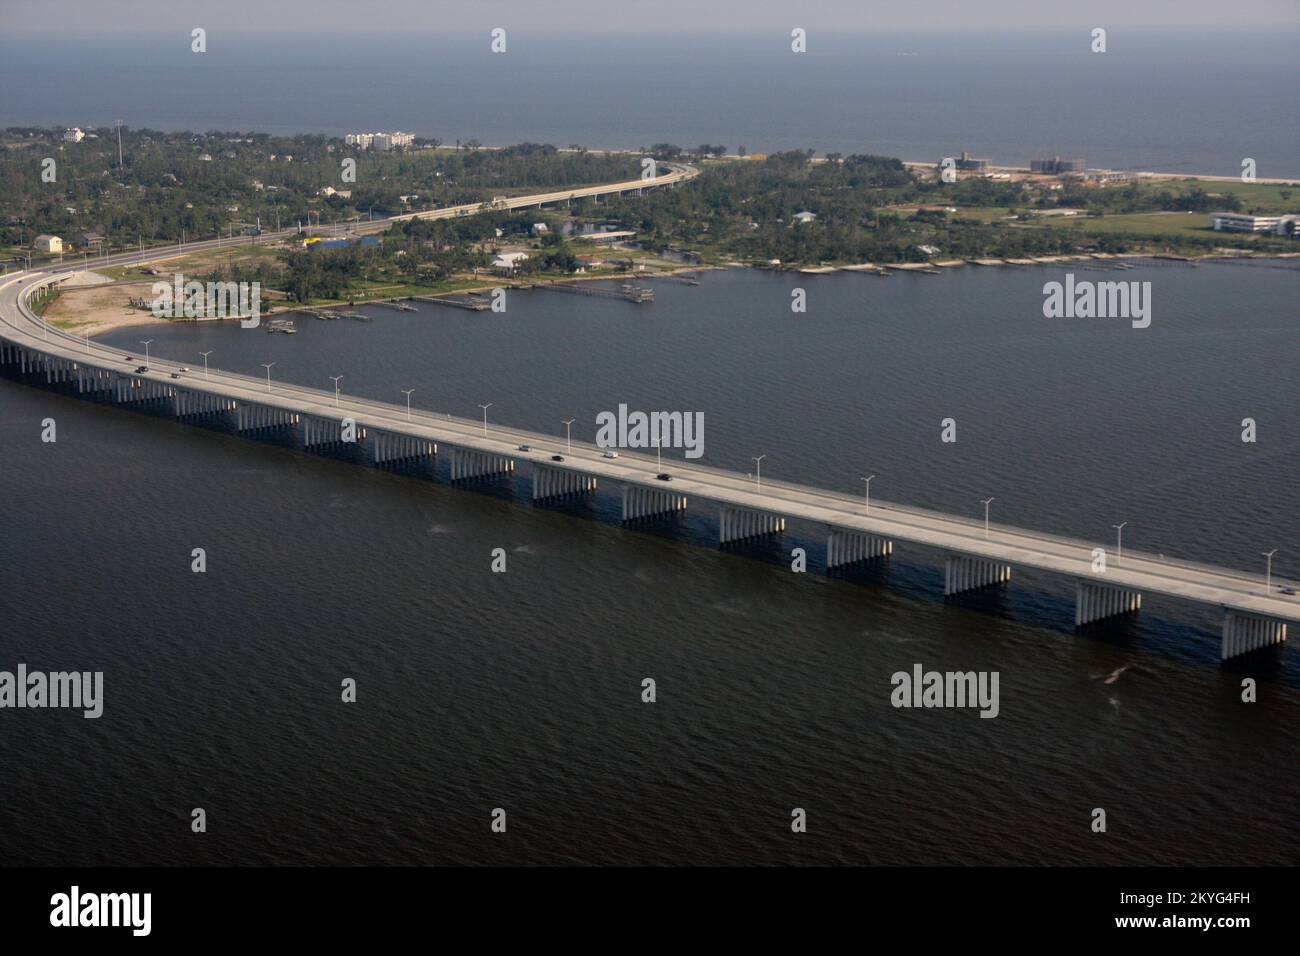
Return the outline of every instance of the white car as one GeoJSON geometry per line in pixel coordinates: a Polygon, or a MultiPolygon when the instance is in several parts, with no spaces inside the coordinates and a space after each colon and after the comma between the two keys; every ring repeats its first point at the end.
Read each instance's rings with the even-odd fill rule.
{"type": "Polygon", "coordinates": [[[617,451],[611,450],[605,450],[603,457],[607,459],[616,459],[619,457],[617,451]]]}

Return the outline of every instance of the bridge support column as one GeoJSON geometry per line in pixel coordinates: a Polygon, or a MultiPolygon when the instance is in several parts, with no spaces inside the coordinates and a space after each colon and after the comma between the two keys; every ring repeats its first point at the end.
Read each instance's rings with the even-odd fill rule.
{"type": "Polygon", "coordinates": [[[623,517],[624,522],[683,511],[687,506],[687,498],[669,491],[633,485],[624,486],[622,497],[623,517]]]}
{"type": "Polygon", "coordinates": [[[535,467],[533,475],[533,487],[532,496],[534,501],[543,500],[594,491],[598,483],[595,477],[568,470],[551,468],[539,465],[535,467]]]}
{"type": "MultiPolygon", "coordinates": [[[[372,463],[377,467],[390,462],[403,462],[431,457],[438,453],[437,443],[425,439],[407,435],[386,433],[376,430],[369,434],[372,463]]],[[[341,434],[341,423],[331,423],[337,431],[341,434]]]]}
{"type": "Polygon", "coordinates": [[[1141,608],[1141,594],[1135,591],[1111,586],[1080,582],[1076,594],[1076,627],[1080,627],[1101,619],[1133,613],[1141,608]]]}
{"type": "Polygon", "coordinates": [[[891,540],[863,533],[831,528],[827,540],[827,550],[826,567],[828,571],[835,568],[892,555],[893,545],[891,540]]]}
{"type": "Polygon", "coordinates": [[[963,555],[948,555],[945,564],[945,597],[1009,581],[1011,577],[1011,566],[995,561],[963,555]]]}
{"type": "Polygon", "coordinates": [[[505,477],[515,471],[515,461],[507,457],[484,452],[461,449],[453,449],[451,453],[451,480],[456,481],[468,479],[505,477]]]}
{"type": "Polygon", "coordinates": [[[779,533],[785,531],[785,518],[765,512],[748,509],[724,507],[721,511],[719,532],[721,544],[779,533]]]}
{"type": "Polygon", "coordinates": [[[1287,623],[1277,620],[1225,609],[1223,623],[1221,661],[1271,645],[1286,641],[1287,623]]]}

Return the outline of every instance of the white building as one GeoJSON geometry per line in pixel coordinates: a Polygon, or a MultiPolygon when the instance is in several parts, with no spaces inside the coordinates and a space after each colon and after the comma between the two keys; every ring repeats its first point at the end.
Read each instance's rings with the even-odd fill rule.
{"type": "Polygon", "coordinates": [[[59,254],[63,254],[63,241],[59,236],[43,234],[36,237],[33,243],[33,248],[38,251],[59,254]]]}
{"type": "Polygon", "coordinates": [[[412,146],[414,142],[414,134],[396,131],[388,133],[377,133],[373,132],[350,134],[345,135],[345,143],[364,149],[375,149],[383,151],[399,148],[412,146]]]}
{"type": "Polygon", "coordinates": [[[794,214],[793,218],[796,223],[803,224],[813,222],[816,218],[816,214],[808,211],[802,211],[794,214]]]}
{"type": "Polygon", "coordinates": [[[512,274],[519,264],[529,258],[528,254],[523,252],[501,253],[492,259],[491,266],[493,271],[506,275],[512,274]]]}
{"type": "Polygon", "coordinates": [[[86,134],[79,128],[68,128],[62,135],[62,139],[67,142],[80,142],[84,139],[86,134]]]}
{"type": "Polygon", "coordinates": [[[1276,232],[1283,217],[1275,216],[1259,216],[1225,212],[1212,215],[1212,228],[1216,231],[1257,232],[1276,232]]]}

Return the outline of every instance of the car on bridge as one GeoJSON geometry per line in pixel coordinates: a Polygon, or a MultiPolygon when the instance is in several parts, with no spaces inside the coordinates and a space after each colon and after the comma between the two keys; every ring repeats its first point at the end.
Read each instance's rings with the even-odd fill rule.
{"type": "Polygon", "coordinates": [[[139,374],[148,372],[148,366],[142,365],[136,368],[135,373],[139,374]]]}
{"type": "Polygon", "coordinates": [[[607,459],[616,459],[619,457],[617,451],[611,449],[605,451],[603,457],[607,459]]]}
{"type": "Polygon", "coordinates": [[[667,473],[660,473],[655,476],[657,480],[665,481],[669,481],[673,480],[671,475],[667,473]]]}
{"type": "Polygon", "coordinates": [[[526,444],[522,444],[516,447],[518,451],[528,452],[532,450],[530,445],[526,444]]]}
{"type": "Polygon", "coordinates": [[[551,456],[551,461],[563,462],[565,459],[563,455],[556,454],[551,456]]]}

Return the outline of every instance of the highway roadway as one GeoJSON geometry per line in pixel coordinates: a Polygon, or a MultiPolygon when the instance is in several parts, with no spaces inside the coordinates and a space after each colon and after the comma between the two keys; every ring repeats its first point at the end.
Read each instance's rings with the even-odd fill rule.
{"type": "MultiPolygon", "coordinates": [[[[487,453],[546,468],[575,471],[614,485],[634,485],[686,496],[693,511],[707,501],[723,507],[747,509],[900,542],[909,542],[1016,567],[1054,571],[1088,584],[1180,598],[1281,621],[1300,621],[1300,596],[1282,592],[1295,584],[1273,577],[1271,593],[1265,593],[1263,558],[1258,575],[1124,549],[1121,564],[1108,542],[1075,539],[992,523],[986,533],[983,521],[872,500],[869,509],[861,496],[764,478],[760,486],[754,478],[692,462],[666,452],[663,468],[673,479],[661,482],[655,455],[620,450],[618,459],[604,458],[604,450],[584,441],[573,441],[571,451],[562,437],[491,425],[441,412],[412,409],[408,420],[406,407],[353,397],[325,390],[280,383],[232,373],[179,372],[181,364],[154,357],[149,372],[133,374],[141,361],[92,341],[88,343],[44,324],[25,304],[26,293],[78,268],[0,277],[0,339],[67,360],[173,386],[324,419],[352,418],[362,428],[425,439],[446,446],[487,453]],[[1093,548],[1106,548],[1106,572],[1093,573],[1093,548]],[[564,462],[550,460],[559,453],[564,462]]],[[[174,247],[107,257],[103,265],[117,265],[162,260],[176,256],[174,247]]],[[[569,192],[512,199],[524,206],[568,199],[569,192]]],[[[186,244],[185,253],[219,247],[216,240],[186,244]]],[[[636,188],[647,184],[634,181],[592,189],[636,188]]],[[[1262,551],[1289,542],[1259,542],[1262,551]]]]}

